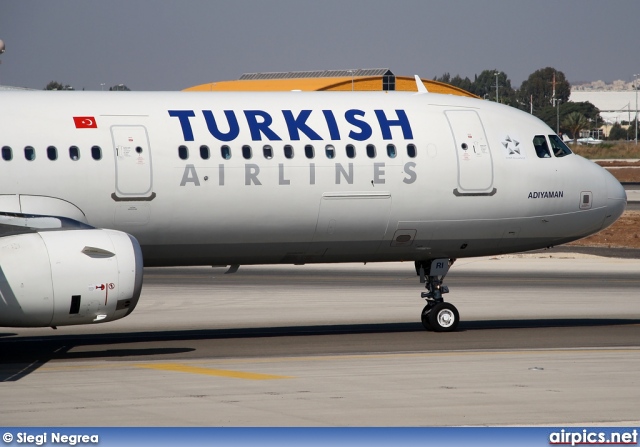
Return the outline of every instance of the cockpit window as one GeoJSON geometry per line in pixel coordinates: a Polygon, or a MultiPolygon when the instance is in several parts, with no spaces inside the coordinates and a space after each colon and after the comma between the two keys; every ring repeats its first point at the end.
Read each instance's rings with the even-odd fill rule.
{"type": "Polygon", "coordinates": [[[556,135],[549,135],[549,139],[554,155],[559,158],[571,154],[572,152],[568,146],[556,135]]]}
{"type": "Polygon", "coordinates": [[[533,139],[533,143],[536,153],[539,158],[551,158],[551,156],[546,139],[544,135],[536,135],[533,139]]]}

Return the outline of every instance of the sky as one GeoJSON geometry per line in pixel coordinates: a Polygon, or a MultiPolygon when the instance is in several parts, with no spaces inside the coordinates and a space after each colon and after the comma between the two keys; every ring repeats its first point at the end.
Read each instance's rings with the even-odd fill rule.
{"type": "Polygon", "coordinates": [[[75,89],[98,90],[122,83],[134,90],[178,90],[204,83],[239,78],[243,73],[364,68],[389,68],[397,75],[418,75],[429,80],[446,72],[470,77],[486,69],[505,71],[515,89],[535,70],[550,66],[562,71],[570,82],[633,80],[633,73],[640,73],[640,58],[631,42],[638,39],[640,19],[640,2],[636,0],[384,0],[118,0],[100,1],[78,0],[0,0],[0,39],[5,42],[6,52],[0,56],[0,84],[41,89],[51,80],[72,85],[75,89]]]}

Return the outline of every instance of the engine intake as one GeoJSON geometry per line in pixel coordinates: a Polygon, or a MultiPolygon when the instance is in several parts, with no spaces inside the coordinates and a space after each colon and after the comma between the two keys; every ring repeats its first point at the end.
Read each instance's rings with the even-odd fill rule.
{"type": "Polygon", "coordinates": [[[129,315],[135,309],[141,293],[143,268],[142,253],[138,242],[134,237],[119,231],[100,229],[85,229],[81,230],[47,231],[7,236],[0,239],[0,327],[40,327],[74,325],[113,321],[129,315]]]}

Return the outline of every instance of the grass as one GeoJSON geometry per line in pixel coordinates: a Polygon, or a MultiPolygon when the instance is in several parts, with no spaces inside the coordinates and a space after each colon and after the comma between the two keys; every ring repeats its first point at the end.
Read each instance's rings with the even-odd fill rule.
{"type": "Polygon", "coordinates": [[[584,145],[577,145],[571,144],[570,146],[573,152],[586,158],[593,159],[640,159],[640,144],[636,145],[635,142],[629,142],[623,141],[617,142],[604,142],[599,145],[588,146],[584,145]]]}

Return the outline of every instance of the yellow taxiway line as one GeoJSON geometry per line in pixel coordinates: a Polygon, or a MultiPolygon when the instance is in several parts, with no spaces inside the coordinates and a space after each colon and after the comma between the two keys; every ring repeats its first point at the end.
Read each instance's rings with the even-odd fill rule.
{"type": "Polygon", "coordinates": [[[156,364],[136,364],[135,367],[167,371],[206,375],[232,378],[250,380],[274,380],[291,378],[290,376],[276,375],[227,370],[214,369],[190,366],[184,364],[172,363],[160,363],[156,364]]]}

